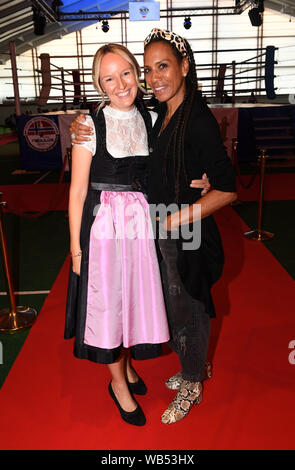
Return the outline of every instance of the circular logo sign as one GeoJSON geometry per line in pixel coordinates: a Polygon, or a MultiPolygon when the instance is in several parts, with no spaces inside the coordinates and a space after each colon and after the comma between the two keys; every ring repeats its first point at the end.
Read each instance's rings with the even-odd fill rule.
{"type": "Polygon", "coordinates": [[[146,18],[147,14],[149,13],[149,9],[146,7],[142,7],[144,8],[140,8],[139,10],[142,17],[142,18],[146,18]]]}
{"type": "Polygon", "coordinates": [[[33,149],[39,151],[48,151],[52,149],[56,144],[58,140],[59,130],[57,126],[54,121],[46,117],[40,116],[31,119],[27,122],[24,128],[24,136],[29,146],[33,149]]]}

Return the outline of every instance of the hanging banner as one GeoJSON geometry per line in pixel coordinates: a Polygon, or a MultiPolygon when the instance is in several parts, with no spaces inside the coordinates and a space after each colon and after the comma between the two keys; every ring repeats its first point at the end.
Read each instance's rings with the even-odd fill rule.
{"type": "Polygon", "coordinates": [[[58,124],[58,118],[54,116],[49,117],[40,115],[41,116],[21,116],[17,118],[18,129],[21,160],[22,169],[32,170],[45,169],[53,169],[62,167],[62,160],[60,140],[60,134],[58,124]]]}

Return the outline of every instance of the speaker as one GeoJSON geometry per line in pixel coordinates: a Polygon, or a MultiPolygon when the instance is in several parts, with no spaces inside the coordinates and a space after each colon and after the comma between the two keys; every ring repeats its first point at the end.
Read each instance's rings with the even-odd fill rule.
{"type": "Polygon", "coordinates": [[[34,34],[37,35],[44,35],[45,31],[46,23],[46,18],[41,11],[35,8],[33,10],[33,16],[34,30],[34,34]]]}
{"type": "Polygon", "coordinates": [[[262,25],[262,17],[258,9],[259,8],[252,8],[248,13],[252,26],[256,26],[257,27],[262,25]]]}

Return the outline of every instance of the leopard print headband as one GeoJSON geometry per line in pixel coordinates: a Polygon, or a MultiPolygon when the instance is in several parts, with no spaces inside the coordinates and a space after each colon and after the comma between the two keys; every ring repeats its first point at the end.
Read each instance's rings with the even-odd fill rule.
{"type": "Polygon", "coordinates": [[[157,28],[153,28],[149,35],[148,35],[144,41],[144,45],[145,47],[154,39],[163,39],[168,41],[173,44],[183,57],[187,57],[189,60],[188,54],[183,38],[175,33],[166,30],[162,30],[157,28]]]}

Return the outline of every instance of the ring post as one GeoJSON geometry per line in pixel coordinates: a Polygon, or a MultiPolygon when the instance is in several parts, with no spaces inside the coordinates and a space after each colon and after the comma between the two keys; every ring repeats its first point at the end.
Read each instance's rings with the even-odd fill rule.
{"type": "Polygon", "coordinates": [[[16,306],[11,273],[9,264],[7,244],[4,228],[4,220],[2,206],[6,206],[6,203],[2,201],[2,193],[0,193],[0,230],[1,246],[7,283],[9,299],[10,299],[10,308],[6,308],[0,311],[0,331],[3,332],[14,333],[20,329],[32,326],[36,318],[37,314],[36,310],[30,307],[20,306],[16,306]]]}

